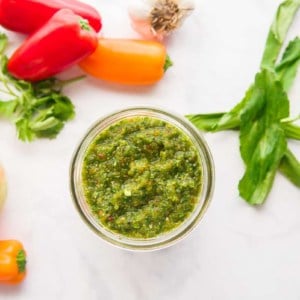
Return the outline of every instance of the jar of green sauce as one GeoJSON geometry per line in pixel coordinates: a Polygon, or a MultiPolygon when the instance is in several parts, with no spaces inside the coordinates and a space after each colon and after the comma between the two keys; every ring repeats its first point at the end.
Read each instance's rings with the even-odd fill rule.
{"type": "Polygon", "coordinates": [[[214,170],[213,161],[207,145],[199,131],[188,121],[171,113],[154,108],[140,107],[127,109],[114,113],[99,120],[89,129],[76,150],[71,165],[71,191],[74,202],[82,218],[100,237],[114,245],[133,250],[148,250],[164,248],[171,245],[185,237],[198,223],[206,211],[212,195],[214,184],[214,170]]]}

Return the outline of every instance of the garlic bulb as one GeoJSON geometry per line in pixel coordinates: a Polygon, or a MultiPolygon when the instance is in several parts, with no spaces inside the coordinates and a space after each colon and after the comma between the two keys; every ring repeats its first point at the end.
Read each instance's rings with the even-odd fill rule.
{"type": "Polygon", "coordinates": [[[152,39],[161,40],[165,37],[171,33],[176,29],[181,26],[186,17],[193,11],[194,7],[193,3],[191,1],[181,0],[143,0],[139,6],[132,7],[129,9],[129,13],[132,23],[133,28],[146,39],[152,39]]]}
{"type": "Polygon", "coordinates": [[[3,168],[0,165],[0,210],[2,206],[6,197],[7,189],[5,176],[3,168]]]}

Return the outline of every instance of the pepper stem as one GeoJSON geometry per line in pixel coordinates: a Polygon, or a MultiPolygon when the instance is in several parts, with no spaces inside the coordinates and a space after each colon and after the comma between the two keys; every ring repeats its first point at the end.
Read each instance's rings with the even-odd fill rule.
{"type": "Polygon", "coordinates": [[[18,255],[17,253],[16,260],[17,264],[19,273],[24,273],[26,269],[26,262],[27,264],[26,258],[26,254],[24,250],[19,250],[18,255]]]}
{"type": "Polygon", "coordinates": [[[173,63],[172,60],[171,60],[169,55],[167,54],[165,61],[164,68],[164,72],[166,72],[172,65],[173,67],[173,63]]]}
{"type": "Polygon", "coordinates": [[[91,29],[91,28],[88,21],[84,19],[80,19],[79,22],[81,29],[88,31],[92,30],[91,29]]]}

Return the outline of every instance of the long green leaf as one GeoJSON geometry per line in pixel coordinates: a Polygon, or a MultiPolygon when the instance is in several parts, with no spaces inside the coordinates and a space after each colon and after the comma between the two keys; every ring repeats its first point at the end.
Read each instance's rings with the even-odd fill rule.
{"type": "Polygon", "coordinates": [[[288,31],[293,21],[295,15],[300,7],[300,0],[287,0],[280,4],[277,10],[275,18],[271,26],[266,43],[264,52],[263,57],[261,63],[261,69],[273,69],[277,60],[279,54],[282,46],[286,37],[288,31]]]}
{"type": "Polygon", "coordinates": [[[240,149],[241,155],[246,165],[246,170],[244,175],[239,184],[240,195],[249,203],[255,205],[262,204],[268,195],[274,179],[277,169],[282,158],[286,151],[287,144],[284,132],[281,126],[280,120],[289,116],[289,100],[280,83],[278,82],[275,74],[267,70],[263,70],[261,73],[257,74],[252,91],[249,95],[241,117],[240,134],[240,149]]]}
{"type": "Polygon", "coordinates": [[[208,131],[213,131],[216,129],[216,125],[224,115],[226,113],[215,113],[211,114],[204,114],[190,115],[186,115],[186,118],[190,120],[195,126],[201,130],[208,131]]]}
{"type": "Polygon", "coordinates": [[[239,128],[240,124],[240,119],[242,112],[243,114],[243,109],[249,97],[248,95],[252,93],[252,85],[247,92],[245,96],[242,101],[237,104],[232,110],[226,113],[199,114],[195,115],[187,115],[186,117],[197,127],[201,130],[216,132],[226,130],[235,130],[239,128]]]}
{"type": "Polygon", "coordinates": [[[286,137],[291,139],[300,140],[300,126],[298,126],[292,123],[284,123],[283,122],[282,127],[284,130],[286,137]]]}
{"type": "Polygon", "coordinates": [[[289,89],[292,85],[295,79],[300,61],[300,40],[297,36],[293,41],[290,42],[283,55],[281,62],[276,66],[275,70],[285,90],[288,91],[289,89]]]}
{"type": "Polygon", "coordinates": [[[203,114],[191,115],[187,117],[200,129],[213,132],[231,129],[240,129],[240,148],[242,157],[246,164],[246,171],[239,184],[240,195],[251,204],[263,204],[271,188],[279,163],[283,172],[296,186],[299,181],[299,167],[296,159],[291,152],[287,152],[287,138],[300,139],[300,127],[294,124],[286,122],[280,122],[280,118],[284,119],[288,116],[289,104],[288,99],[284,91],[288,91],[296,76],[300,58],[300,41],[298,37],[291,42],[285,51],[280,63],[275,67],[280,52],[290,26],[300,6],[300,0],[285,0],[279,6],[268,35],[261,65],[262,72],[256,77],[255,84],[249,88],[244,98],[228,113],[216,114],[203,114]]]}
{"type": "MultiPolygon", "coordinates": [[[[274,69],[282,46],[290,26],[292,24],[294,17],[300,6],[300,0],[285,0],[278,8],[276,14],[271,26],[266,43],[261,66],[262,69],[274,69]]],[[[215,115],[213,114],[208,114],[206,118],[202,113],[201,117],[193,118],[193,115],[188,115],[188,118],[197,126],[201,129],[211,131],[218,131],[231,129],[235,129],[239,127],[240,119],[247,98],[247,94],[251,93],[252,85],[248,90],[244,98],[230,111],[224,114],[221,118],[211,119],[209,120],[209,124],[207,124],[210,115],[215,115]]],[[[283,84],[286,89],[290,86],[293,81],[295,69],[294,68],[298,66],[298,60],[294,61],[292,71],[288,69],[286,64],[291,60],[293,54],[297,51],[298,41],[295,40],[286,51],[282,61],[277,68],[279,75],[283,80],[283,84]]]]}
{"type": "Polygon", "coordinates": [[[293,183],[297,186],[300,187],[300,163],[291,151],[288,149],[280,163],[279,168],[280,172],[285,176],[293,183]]]}

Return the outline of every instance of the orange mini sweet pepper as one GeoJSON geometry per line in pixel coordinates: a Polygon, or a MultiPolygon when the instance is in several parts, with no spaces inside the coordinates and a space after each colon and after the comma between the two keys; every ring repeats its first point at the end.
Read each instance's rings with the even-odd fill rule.
{"type": "Polygon", "coordinates": [[[145,85],[154,84],[162,78],[165,72],[172,64],[166,52],[166,48],[160,42],[142,40],[122,39],[113,39],[99,38],[98,45],[94,53],[82,60],[79,65],[85,72],[95,77],[106,81],[130,85],[145,85]]]}
{"type": "Polygon", "coordinates": [[[0,283],[12,284],[16,284],[21,282],[24,278],[26,273],[26,254],[22,244],[18,241],[14,240],[4,240],[0,242],[0,283]]]}

